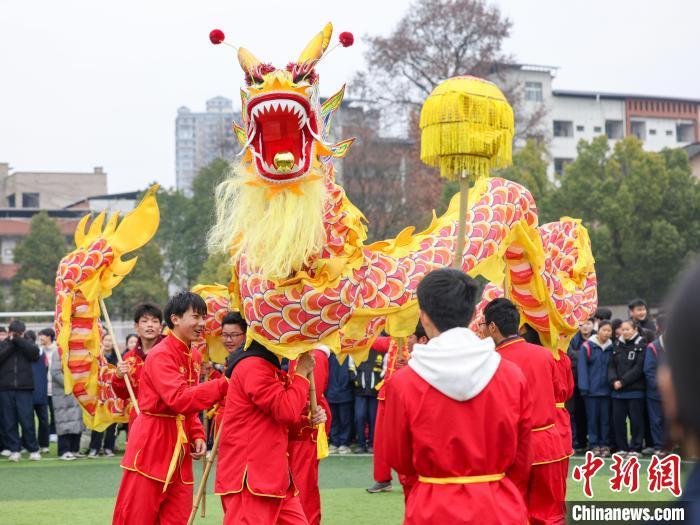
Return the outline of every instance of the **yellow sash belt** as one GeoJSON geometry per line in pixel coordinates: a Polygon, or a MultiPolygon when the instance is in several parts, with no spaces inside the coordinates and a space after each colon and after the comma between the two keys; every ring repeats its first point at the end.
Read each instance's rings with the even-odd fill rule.
{"type": "Polygon", "coordinates": [[[494,474],[471,476],[438,478],[419,476],[419,481],[423,483],[443,485],[448,484],[466,484],[499,481],[505,477],[505,473],[500,473],[498,474],[494,474]]]}
{"type": "Polygon", "coordinates": [[[565,403],[561,402],[562,403],[555,403],[555,407],[558,408],[565,408],[565,403]]]}
{"type": "Polygon", "coordinates": [[[150,416],[169,418],[174,418],[177,429],[177,437],[164,483],[163,492],[167,490],[168,485],[176,468],[183,448],[188,442],[187,436],[184,429],[183,422],[185,420],[185,416],[181,414],[176,415],[152,413],[143,411],[143,413],[150,416]]]}

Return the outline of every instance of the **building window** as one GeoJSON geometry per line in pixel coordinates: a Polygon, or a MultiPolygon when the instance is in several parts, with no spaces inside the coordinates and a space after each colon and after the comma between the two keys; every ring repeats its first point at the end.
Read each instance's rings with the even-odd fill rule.
{"type": "Polygon", "coordinates": [[[22,193],[22,208],[39,208],[39,193],[22,193]]]}
{"type": "Polygon", "coordinates": [[[577,125],[576,127],[576,131],[579,132],[584,132],[584,126],[582,125],[577,125]]]}
{"type": "Polygon", "coordinates": [[[693,142],[695,135],[695,123],[680,123],[676,125],[676,142],[693,142]]]}
{"type": "Polygon", "coordinates": [[[673,130],[666,130],[666,133],[665,131],[666,136],[672,136],[673,134],[673,130]]]}
{"type": "Polygon", "coordinates": [[[525,82],[525,98],[527,101],[540,102],[543,100],[543,90],[541,82],[525,82]]]}
{"type": "Polygon", "coordinates": [[[638,138],[638,139],[643,141],[646,140],[646,123],[643,121],[631,121],[631,134],[638,138]]]}
{"type": "Polygon", "coordinates": [[[556,121],[556,119],[553,123],[553,133],[555,137],[573,137],[573,123],[570,121],[556,121]]]}
{"type": "Polygon", "coordinates": [[[11,196],[10,194],[7,198],[8,207],[13,208],[17,207],[16,206],[16,203],[15,196],[13,193],[11,196]]]}
{"type": "Polygon", "coordinates": [[[656,130],[654,129],[649,129],[649,135],[656,135],[656,130]]]}
{"type": "Polygon", "coordinates": [[[573,159],[569,158],[555,158],[554,161],[554,170],[557,175],[560,176],[563,174],[565,166],[572,162],[573,159]]]}
{"type": "Polygon", "coordinates": [[[602,127],[600,126],[594,126],[594,133],[598,133],[598,134],[602,133],[602,127]]]}
{"type": "Polygon", "coordinates": [[[623,122],[620,120],[606,120],[605,125],[605,130],[606,136],[610,139],[619,139],[623,138],[623,122]]]}

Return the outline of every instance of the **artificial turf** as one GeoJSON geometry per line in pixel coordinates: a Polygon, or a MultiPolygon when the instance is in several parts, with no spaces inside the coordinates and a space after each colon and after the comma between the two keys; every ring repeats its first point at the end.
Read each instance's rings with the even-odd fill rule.
{"type": "MultiPolygon", "coordinates": [[[[115,498],[121,475],[118,458],[82,459],[68,463],[47,457],[38,462],[29,462],[25,455],[19,464],[0,459],[0,523],[7,525],[33,525],[45,523],[55,525],[89,525],[110,523],[115,498]]],[[[372,457],[363,455],[332,456],[322,461],[320,468],[320,481],[324,523],[335,525],[355,525],[400,524],[403,513],[403,496],[399,487],[395,485],[392,493],[368,494],[364,489],[372,484],[372,457]]],[[[649,494],[646,490],[646,468],[649,460],[641,460],[641,489],[635,494],[610,492],[608,485],[610,459],[592,483],[596,500],[605,501],[670,499],[668,494],[649,494]]],[[[195,523],[204,524],[222,523],[222,513],[219,497],[210,494],[207,499],[206,518],[197,518],[195,523]]],[[[583,500],[581,485],[569,478],[568,500],[583,500]]],[[[582,458],[572,458],[572,466],[581,463],[582,458]]],[[[195,469],[198,477],[203,468],[198,464],[195,469]]],[[[211,492],[213,472],[208,485],[211,492]]]]}

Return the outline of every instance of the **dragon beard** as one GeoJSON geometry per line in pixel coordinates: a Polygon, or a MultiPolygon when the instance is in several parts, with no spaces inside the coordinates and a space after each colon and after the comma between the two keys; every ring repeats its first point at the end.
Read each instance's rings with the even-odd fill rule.
{"type": "Polygon", "coordinates": [[[270,191],[269,186],[261,184],[258,175],[243,164],[239,164],[232,169],[232,174],[216,188],[216,222],[209,234],[208,243],[211,252],[228,252],[234,264],[243,258],[247,267],[260,273],[264,278],[272,280],[286,278],[310,264],[315,256],[321,252],[326,240],[323,219],[327,196],[321,169],[317,164],[313,166],[306,181],[299,183],[299,192],[284,190],[275,193],[270,191]]]}

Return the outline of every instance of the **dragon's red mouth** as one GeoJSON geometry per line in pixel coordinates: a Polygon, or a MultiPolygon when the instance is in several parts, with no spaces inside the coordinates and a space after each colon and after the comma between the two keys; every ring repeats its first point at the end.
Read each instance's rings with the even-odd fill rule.
{"type": "Polygon", "coordinates": [[[287,181],[301,177],[308,172],[311,164],[311,155],[313,143],[313,136],[316,132],[316,123],[307,100],[300,96],[276,93],[262,96],[251,101],[248,110],[249,116],[248,139],[258,172],[262,177],[275,182],[287,181]]]}

